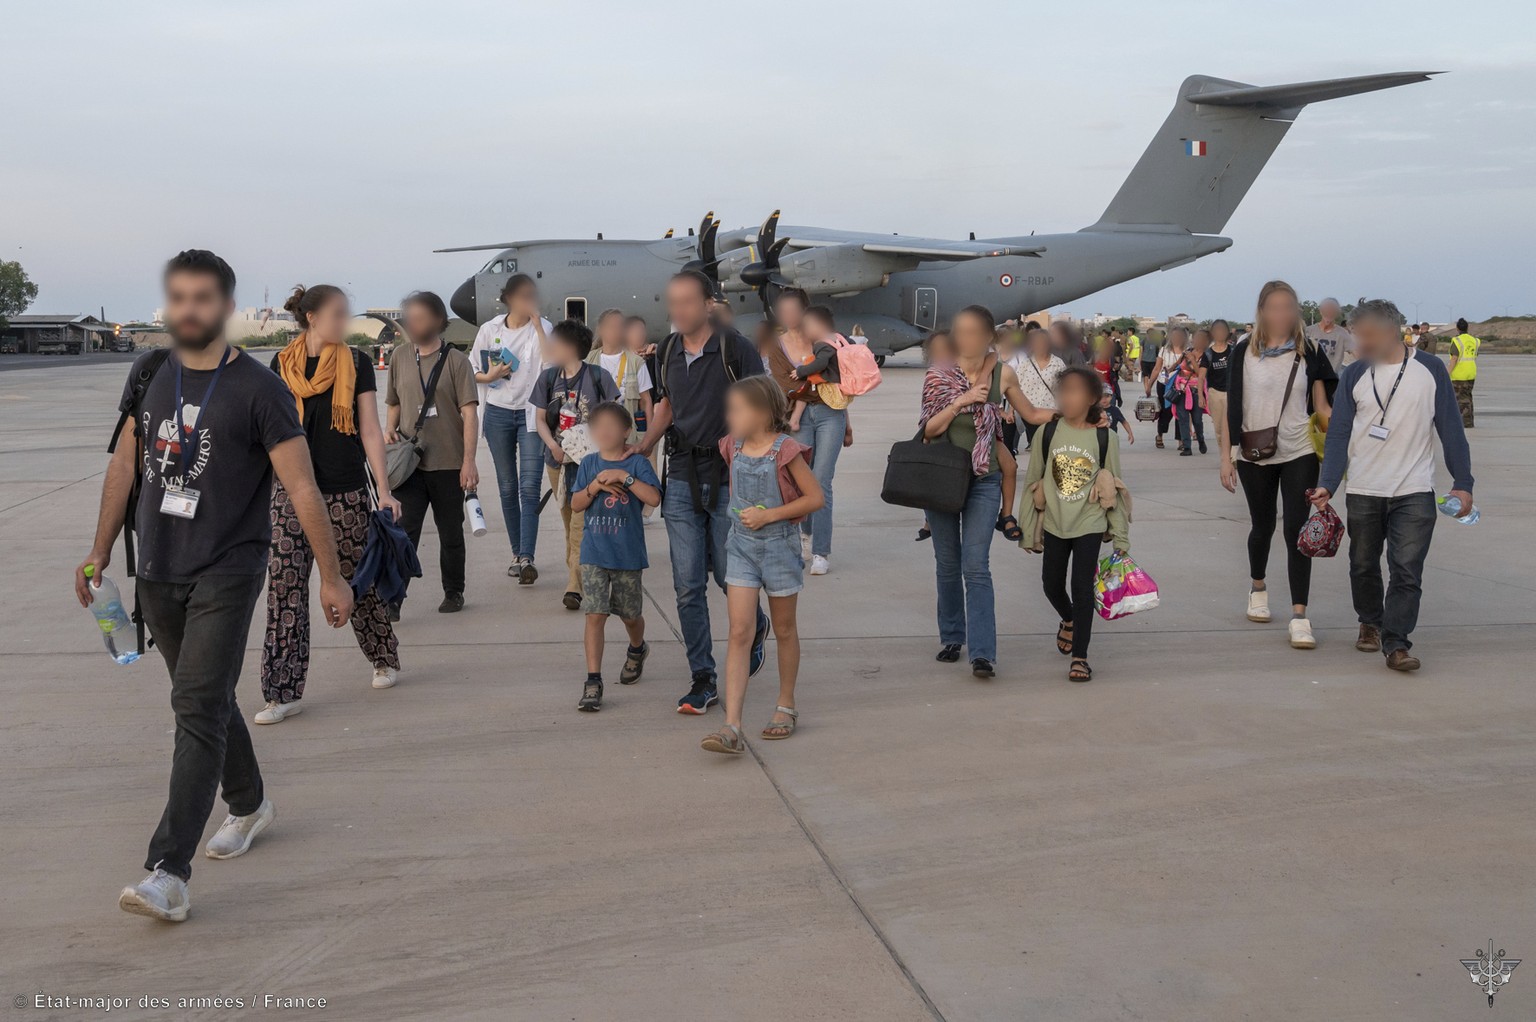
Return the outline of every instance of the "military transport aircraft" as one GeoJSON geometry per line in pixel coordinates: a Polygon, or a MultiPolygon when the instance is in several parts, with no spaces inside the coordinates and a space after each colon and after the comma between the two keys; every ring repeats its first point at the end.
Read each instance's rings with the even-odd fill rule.
{"type": "Polygon", "coordinates": [[[983,304],[1002,320],[1082,298],[1111,285],[1192,262],[1233,244],[1219,234],[1304,105],[1428,80],[1434,72],[1399,72],[1276,86],[1256,86],[1197,75],[1183,81],[1173,110],[1099,220],[1075,233],[962,240],[946,240],[780,224],[777,210],[759,228],[722,231],[713,213],[707,214],[695,235],[648,240],[535,240],[437,250],[444,252],[499,250],[494,258],[456,290],[450,303],[454,313],[476,325],[502,313],[498,298],[502,282],[516,271],[536,277],[546,316],[586,320],[609,306],[644,316],[657,338],[668,329],[661,296],[669,276],[686,266],[702,270],[716,282],[721,299],[731,302],[744,329],[766,311],[778,287],[798,286],[834,309],[841,325],[859,324],[879,357],[912,346],[964,305],[983,304]]]}

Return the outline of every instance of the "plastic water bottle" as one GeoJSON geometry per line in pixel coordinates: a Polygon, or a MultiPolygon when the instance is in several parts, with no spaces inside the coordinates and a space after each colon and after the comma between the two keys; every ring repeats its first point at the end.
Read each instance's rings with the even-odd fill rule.
{"type": "Polygon", "coordinates": [[[136,647],[136,630],[123,605],[118,588],[113,581],[105,576],[95,577],[95,565],[87,565],[84,570],[91,599],[90,610],[102,633],[106,649],[115,662],[122,665],[132,663],[141,657],[136,647]],[[122,652],[117,648],[120,640],[125,648],[122,652]]]}
{"type": "Polygon", "coordinates": [[[468,491],[465,496],[465,511],[473,535],[478,536],[485,535],[488,530],[487,523],[481,503],[475,491],[468,491]]]}
{"type": "Polygon", "coordinates": [[[1438,510],[1443,514],[1454,519],[1458,522],[1465,525],[1472,525],[1478,523],[1480,519],[1480,513],[1475,503],[1464,515],[1460,498],[1449,494],[1445,494],[1437,499],[1438,510]]]}

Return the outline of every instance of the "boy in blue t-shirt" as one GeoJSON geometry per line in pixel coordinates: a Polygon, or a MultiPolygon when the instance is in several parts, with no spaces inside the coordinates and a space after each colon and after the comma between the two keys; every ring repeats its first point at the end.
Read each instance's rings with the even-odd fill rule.
{"type": "Polygon", "coordinates": [[[1113,391],[1106,385],[1100,401],[1100,406],[1102,413],[1102,425],[1117,431],[1123,426],[1129,443],[1134,444],[1134,437],[1129,421],[1120,408],[1113,404],[1113,391]]]}
{"type": "Polygon", "coordinates": [[[585,526],[580,549],[580,579],[585,620],[585,650],[588,672],[578,709],[592,713],[600,709],[603,692],[601,672],[606,620],[611,613],[621,617],[630,641],[619,681],[626,685],[639,681],[649,649],[644,637],[642,570],[648,566],[644,535],[644,509],[661,503],[660,482],[648,459],[626,447],[634,421],[624,405],[610,401],[600,404],[589,413],[588,430],[597,450],[582,459],[571,492],[572,512],[585,512],[585,526]]]}

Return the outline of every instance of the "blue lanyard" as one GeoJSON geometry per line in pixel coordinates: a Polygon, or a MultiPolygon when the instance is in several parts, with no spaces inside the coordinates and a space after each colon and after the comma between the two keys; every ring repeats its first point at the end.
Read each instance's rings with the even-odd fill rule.
{"type": "MultiPolygon", "coordinates": [[[[193,454],[197,447],[196,437],[188,438],[183,421],[183,367],[181,361],[176,359],[174,423],[180,456],[182,482],[184,486],[193,460],[193,454]]],[[[228,351],[214,370],[208,386],[201,400],[200,410],[197,418],[193,423],[194,428],[204,420],[216,386],[228,358],[228,351]]]]}

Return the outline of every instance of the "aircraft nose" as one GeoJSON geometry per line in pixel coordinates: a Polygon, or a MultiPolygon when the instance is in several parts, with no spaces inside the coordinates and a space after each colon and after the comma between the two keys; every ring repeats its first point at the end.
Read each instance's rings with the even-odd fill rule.
{"type": "Polygon", "coordinates": [[[469,323],[478,325],[475,280],[472,276],[465,280],[453,293],[448,304],[454,314],[469,323]]]}

